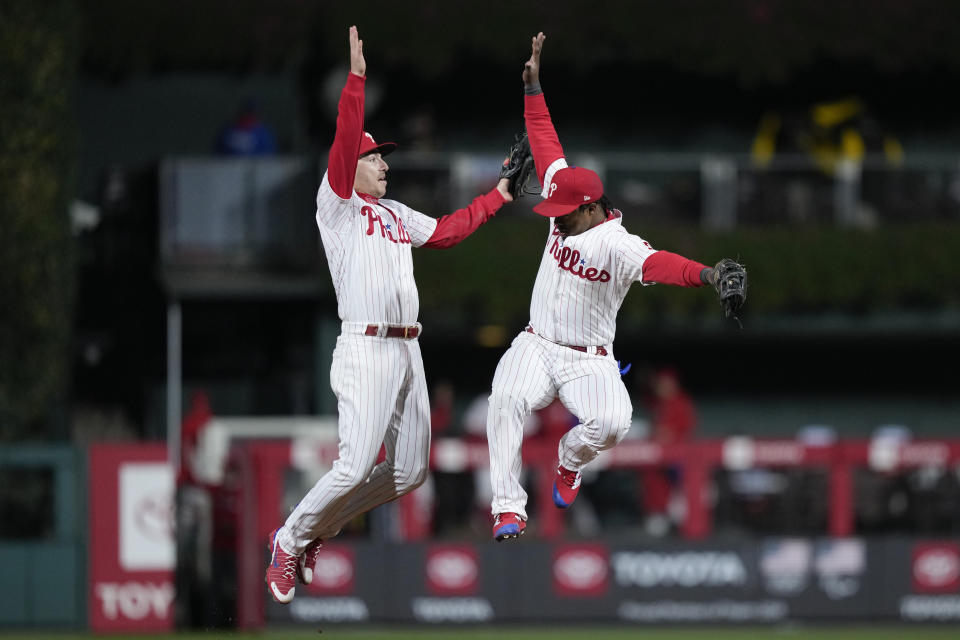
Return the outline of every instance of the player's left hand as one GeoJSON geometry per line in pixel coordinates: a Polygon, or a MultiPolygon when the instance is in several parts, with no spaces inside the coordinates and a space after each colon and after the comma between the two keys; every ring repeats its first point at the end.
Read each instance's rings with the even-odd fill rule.
{"type": "Polygon", "coordinates": [[[713,267],[710,278],[726,316],[736,318],[736,314],[745,302],[747,290],[747,275],[746,270],[742,265],[731,259],[725,257],[713,267]]]}
{"type": "Polygon", "coordinates": [[[356,26],[349,27],[350,59],[351,72],[361,77],[365,76],[365,72],[366,66],[363,54],[363,41],[359,39],[358,31],[356,26]]]}
{"type": "Polygon", "coordinates": [[[524,64],[524,68],[522,76],[525,85],[530,86],[539,84],[540,56],[545,35],[543,32],[540,32],[532,38],[531,53],[530,59],[524,64]]]}

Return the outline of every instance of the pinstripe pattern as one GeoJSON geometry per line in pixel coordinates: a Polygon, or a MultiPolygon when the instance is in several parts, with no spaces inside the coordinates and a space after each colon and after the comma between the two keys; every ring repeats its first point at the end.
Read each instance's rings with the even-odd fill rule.
{"type": "Polygon", "coordinates": [[[493,381],[487,427],[491,463],[492,513],[515,512],[525,519],[526,494],[520,483],[522,432],[522,421],[530,412],[547,405],[556,395],[580,422],[563,436],[558,447],[558,459],[565,468],[576,471],[594,459],[600,451],[614,447],[628,432],[632,414],[630,397],[620,377],[612,347],[616,330],[616,315],[632,283],[643,280],[643,262],[656,251],[641,238],[625,231],[619,212],[611,219],[578,235],[562,238],[555,230],[551,217],[548,237],[534,287],[530,308],[531,326],[537,334],[521,332],[499,362],[493,381]],[[563,345],[606,348],[608,356],[580,352],[563,345]]]}
{"type": "Polygon", "coordinates": [[[278,535],[282,549],[297,556],[315,538],[329,539],[348,521],[357,515],[404,494],[421,484],[426,478],[430,439],[429,404],[423,366],[418,341],[343,334],[338,337],[331,369],[331,381],[338,400],[339,426],[339,456],[328,473],[319,480],[292,512],[278,535]],[[374,467],[381,443],[386,446],[386,460],[374,467]]]}
{"type": "MultiPolygon", "coordinates": [[[[550,217],[549,232],[531,298],[530,326],[535,333],[522,332],[499,362],[493,381],[487,427],[491,465],[492,513],[514,512],[526,519],[526,495],[520,483],[523,417],[550,402],[556,395],[580,422],[560,439],[558,459],[567,470],[578,471],[601,451],[615,446],[628,432],[632,411],[629,395],[621,379],[612,348],[616,330],[616,316],[632,283],[643,282],[643,262],[656,251],[645,240],[624,230],[621,212],[615,211],[607,220],[581,233],[562,238],[550,217]],[[566,347],[604,347],[608,355],[598,356],[594,348],[584,352],[566,347]]],[[[552,192],[555,173],[568,166],[541,92],[526,94],[524,116],[544,198],[552,192]]]]}
{"type": "Polygon", "coordinates": [[[613,343],[616,329],[616,315],[632,283],[642,280],[643,262],[656,251],[640,237],[630,234],[623,227],[619,216],[580,234],[563,238],[554,230],[553,219],[550,219],[550,229],[535,283],[530,308],[531,326],[541,335],[552,341],[581,346],[605,346],[613,343]]]}
{"type": "Polygon", "coordinates": [[[413,274],[411,248],[425,244],[436,228],[437,220],[392,200],[366,200],[354,191],[350,199],[343,200],[331,189],[326,172],[317,195],[317,221],[337,297],[339,318],[345,321],[408,324],[416,322],[419,309],[418,293],[413,274]]]}
{"type": "Polygon", "coordinates": [[[525,508],[527,496],[520,483],[523,421],[532,411],[545,407],[558,395],[565,406],[579,419],[579,423],[562,438],[559,447],[559,458],[568,469],[577,470],[595,458],[599,451],[612,447],[624,437],[629,429],[632,412],[631,402],[611,352],[606,356],[585,354],[523,331],[516,337],[498,365],[493,381],[487,425],[487,433],[491,467],[492,513],[514,512],[527,519],[525,508]]]}
{"type": "MultiPolygon", "coordinates": [[[[419,486],[426,479],[430,439],[429,402],[419,341],[359,335],[345,330],[338,338],[331,369],[331,385],[338,399],[339,456],[333,465],[298,504],[276,536],[282,549],[298,556],[314,538],[332,538],[348,520],[419,486]],[[386,449],[386,461],[374,466],[382,443],[386,449]]],[[[418,291],[414,280],[411,248],[424,245],[436,229],[437,221],[396,201],[368,199],[353,192],[350,199],[342,199],[332,190],[326,173],[317,194],[317,221],[337,297],[339,315],[345,327],[369,324],[415,325],[419,310],[418,291]]]]}

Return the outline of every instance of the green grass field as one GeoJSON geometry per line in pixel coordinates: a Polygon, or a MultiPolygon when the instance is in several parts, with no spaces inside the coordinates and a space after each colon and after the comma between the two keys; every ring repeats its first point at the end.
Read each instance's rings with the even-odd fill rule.
{"type": "MultiPolygon", "coordinates": [[[[103,637],[112,640],[215,640],[219,638],[234,640],[322,640],[327,639],[362,640],[438,640],[451,638],[458,640],[623,640],[630,639],[653,640],[898,640],[957,640],[960,636],[960,626],[910,626],[891,625],[880,627],[851,626],[847,627],[818,627],[796,626],[777,628],[763,627],[719,628],[595,627],[533,628],[422,628],[416,627],[364,629],[333,628],[324,630],[306,631],[267,630],[261,633],[236,633],[225,631],[213,631],[205,633],[190,633],[128,636],[111,634],[103,637]]],[[[33,640],[77,640],[92,638],[90,634],[10,633],[0,631],[0,640],[16,639],[33,640]]]]}

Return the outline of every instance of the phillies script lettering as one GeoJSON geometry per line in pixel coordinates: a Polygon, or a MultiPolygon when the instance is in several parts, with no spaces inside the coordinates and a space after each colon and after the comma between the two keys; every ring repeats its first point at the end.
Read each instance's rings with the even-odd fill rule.
{"type": "Polygon", "coordinates": [[[605,270],[599,270],[594,267],[590,267],[584,268],[584,262],[579,251],[561,246],[559,239],[555,239],[550,252],[556,260],[560,268],[566,270],[579,277],[594,282],[608,282],[611,278],[610,273],[605,270]]]}
{"type": "Polygon", "coordinates": [[[368,225],[366,231],[366,235],[374,235],[374,224],[378,224],[381,236],[389,240],[394,243],[403,243],[410,244],[411,240],[402,223],[393,212],[387,209],[393,219],[394,223],[390,224],[389,222],[385,225],[381,216],[377,214],[373,207],[367,206],[363,206],[360,213],[368,218],[368,225]],[[396,231],[396,237],[393,236],[396,231]]]}

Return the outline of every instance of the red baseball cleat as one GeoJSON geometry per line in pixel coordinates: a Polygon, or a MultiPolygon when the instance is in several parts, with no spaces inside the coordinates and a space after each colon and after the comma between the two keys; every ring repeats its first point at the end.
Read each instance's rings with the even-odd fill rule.
{"type": "Polygon", "coordinates": [[[553,499],[556,507],[565,509],[569,507],[575,500],[579,491],[581,480],[581,473],[578,471],[572,471],[558,465],[557,476],[554,481],[553,492],[553,499]]]}
{"type": "Polygon", "coordinates": [[[309,544],[299,559],[297,572],[300,579],[304,584],[308,585],[312,583],[316,562],[322,547],[322,542],[319,538],[309,544]]]}
{"type": "Polygon", "coordinates": [[[271,559],[266,571],[265,579],[269,589],[275,601],[284,604],[289,603],[294,597],[296,580],[300,559],[284,551],[277,542],[276,538],[279,528],[270,534],[268,546],[271,553],[271,559]]]}
{"type": "Polygon", "coordinates": [[[518,514],[511,512],[496,514],[493,529],[493,536],[495,540],[500,541],[507,539],[517,538],[524,533],[525,526],[525,522],[518,514]]]}

